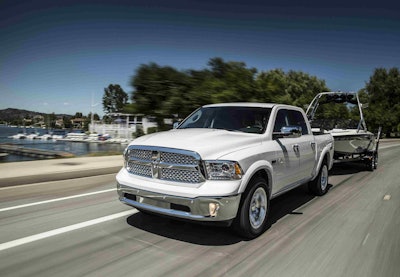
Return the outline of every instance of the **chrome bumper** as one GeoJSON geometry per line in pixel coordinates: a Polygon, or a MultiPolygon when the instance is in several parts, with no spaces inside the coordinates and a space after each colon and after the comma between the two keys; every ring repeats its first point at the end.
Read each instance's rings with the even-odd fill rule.
{"type": "Polygon", "coordinates": [[[221,197],[207,197],[187,198],[161,194],[137,189],[117,183],[117,191],[119,196],[119,200],[123,203],[134,207],[138,209],[164,215],[185,219],[197,221],[227,221],[235,218],[238,210],[241,195],[221,197]]]}

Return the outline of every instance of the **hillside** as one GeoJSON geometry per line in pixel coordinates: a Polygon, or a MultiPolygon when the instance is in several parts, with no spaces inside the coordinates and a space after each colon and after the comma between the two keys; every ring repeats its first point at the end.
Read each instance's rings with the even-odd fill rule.
{"type": "MultiPolygon", "coordinates": [[[[17,109],[12,108],[8,108],[6,109],[0,110],[0,122],[8,122],[19,121],[25,118],[33,118],[34,116],[41,115],[45,115],[45,113],[36,112],[32,111],[17,109]]],[[[54,116],[59,117],[71,117],[71,115],[61,114],[57,114],[54,116]]]]}

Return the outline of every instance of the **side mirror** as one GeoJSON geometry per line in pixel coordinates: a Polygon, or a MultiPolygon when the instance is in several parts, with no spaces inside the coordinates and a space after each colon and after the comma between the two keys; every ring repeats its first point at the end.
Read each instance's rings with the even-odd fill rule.
{"type": "Polygon", "coordinates": [[[273,137],[274,139],[283,138],[296,138],[301,136],[302,134],[302,128],[299,126],[285,126],[283,127],[282,127],[280,132],[275,132],[273,133],[273,137]]]}
{"type": "Polygon", "coordinates": [[[173,125],[173,129],[177,129],[177,127],[178,127],[180,122],[174,122],[173,125]]]}

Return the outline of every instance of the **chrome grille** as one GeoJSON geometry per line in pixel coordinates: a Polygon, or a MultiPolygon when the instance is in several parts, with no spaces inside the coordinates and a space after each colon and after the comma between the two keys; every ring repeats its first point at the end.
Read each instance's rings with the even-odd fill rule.
{"type": "Polygon", "coordinates": [[[131,162],[131,161],[127,163],[127,169],[130,173],[146,177],[152,177],[152,175],[151,166],[141,164],[133,162],[131,162]]]}
{"type": "Polygon", "coordinates": [[[145,160],[149,161],[151,160],[152,152],[152,151],[137,149],[130,149],[129,152],[129,157],[141,160],[145,160]]]}
{"type": "Polygon", "coordinates": [[[201,172],[201,161],[200,156],[196,153],[191,151],[159,147],[141,146],[129,146],[125,154],[126,168],[130,174],[151,178],[178,182],[191,183],[199,183],[206,180],[201,172]]]}
{"type": "Polygon", "coordinates": [[[163,168],[161,171],[161,179],[173,181],[184,182],[193,183],[197,183],[201,182],[200,173],[196,170],[184,170],[167,168],[163,168]]]}
{"type": "Polygon", "coordinates": [[[197,160],[193,157],[192,156],[184,155],[176,153],[165,152],[161,152],[160,159],[161,162],[172,164],[177,164],[182,165],[180,164],[192,165],[196,165],[198,164],[198,160],[197,160]]]}

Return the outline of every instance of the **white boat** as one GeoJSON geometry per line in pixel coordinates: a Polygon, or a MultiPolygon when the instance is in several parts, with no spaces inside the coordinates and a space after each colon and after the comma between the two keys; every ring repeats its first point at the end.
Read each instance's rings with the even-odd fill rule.
{"type": "Polygon", "coordinates": [[[11,138],[16,139],[25,139],[26,138],[26,134],[20,133],[17,134],[12,136],[11,137],[11,138]]]}
{"type": "Polygon", "coordinates": [[[99,134],[91,133],[85,140],[89,142],[95,142],[99,141],[99,134]]]}
{"type": "Polygon", "coordinates": [[[70,132],[69,134],[68,132],[64,139],[62,139],[62,140],[78,142],[83,141],[85,141],[88,137],[89,136],[84,133],[80,133],[70,132]]]}
{"type": "Polygon", "coordinates": [[[35,139],[40,135],[36,133],[32,133],[28,135],[27,134],[26,139],[30,139],[31,140],[35,139]]]}
{"type": "Polygon", "coordinates": [[[366,124],[362,112],[362,106],[357,93],[339,92],[324,92],[318,94],[311,103],[306,112],[314,131],[326,133],[331,133],[334,138],[334,154],[336,160],[346,160],[356,158],[364,159],[364,155],[369,158],[377,159],[377,141],[374,134],[367,130],[366,124]]]}
{"type": "Polygon", "coordinates": [[[45,134],[39,137],[41,138],[39,139],[44,140],[48,140],[52,139],[52,135],[50,134],[45,134]]]}
{"type": "Polygon", "coordinates": [[[65,135],[65,130],[61,130],[57,129],[58,130],[53,130],[52,134],[51,135],[51,139],[54,140],[60,140],[64,139],[65,135]]]}
{"type": "Polygon", "coordinates": [[[345,129],[334,129],[330,131],[334,138],[335,148],[335,155],[348,155],[364,153],[368,151],[373,151],[376,145],[375,138],[374,134],[370,132],[365,130],[345,129]]]}

